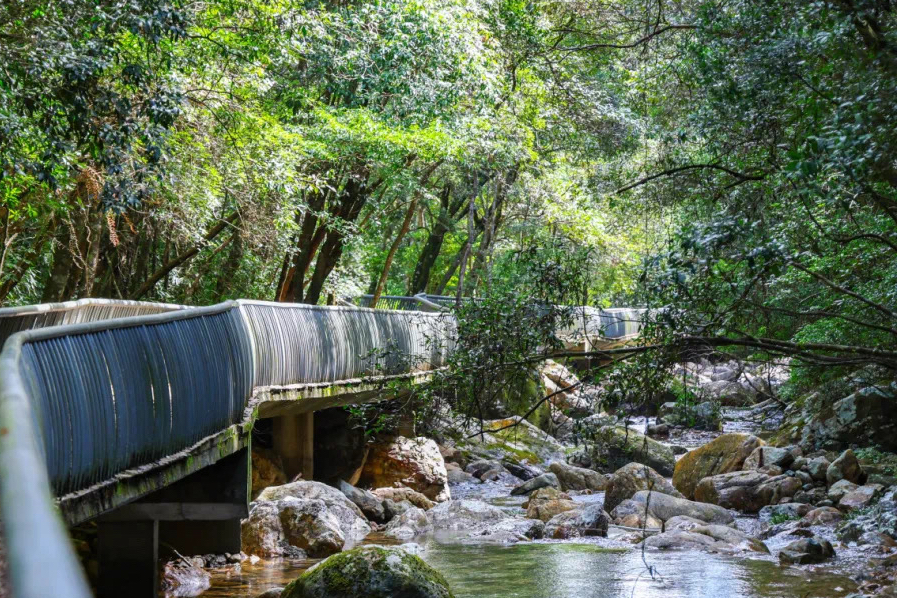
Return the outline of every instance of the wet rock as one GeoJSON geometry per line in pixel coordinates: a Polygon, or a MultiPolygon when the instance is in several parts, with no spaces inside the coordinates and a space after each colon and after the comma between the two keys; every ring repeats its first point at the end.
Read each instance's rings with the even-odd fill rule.
{"type": "Polygon", "coordinates": [[[273,587],[266,590],[260,594],[259,594],[254,598],[280,598],[284,589],[283,587],[273,587]]]}
{"type": "Polygon", "coordinates": [[[773,477],[754,471],[737,471],[704,478],[696,487],[694,495],[696,500],[750,513],[758,512],[763,506],[779,503],[783,498],[791,498],[801,487],[800,481],[795,478],[784,475],[773,477]]]}
{"type": "Polygon", "coordinates": [[[436,506],[428,512],[428,517],[436,530],[442,530],[457,531],[470,530],[507,519],[509,515],[498,507],[490,505],[480,500],[463,499],[447,501],[436,506]]]}
{"type": "Polygon", "coordinates": [[[338,488],[350,501],[356,505],[369,520],[380,522],[385,521],[385,515],[382,500],[370,492],[353,486],[340,479],[338,488]]]}
{"type": "Polygon", "coordinates": [[[847,511],[855,509],[863,509],[872,505],[882,494],[884,487],[878,484],[868,484],[859,487],[845,494],[838,503],[838,507],[843,511],[847,511]]]}
{"type": "Polygon", "coordinates": [[[379,488],[400,485],[416,490],[435,502],[447,500],[451,497],[448,485],[445,463],[437,445],[432,439],[422,438],[407,438],[400,436],[388,441],[374,444],[371,448],[362,470],[359,485],[367,487],[379,488]]]}
{"type": "Polygon", "coordinates": [[[438,445],[439,453],[440,451],[447,468],[450,463],[454,463],[463,469],[466,460],[462,451],[455,447],[446,446],[442,445],[438,445]]]}
{"type": "Polygon", "coordinates": [[[492,543],[509,544],[523,541],[543,539],[545,531],[545,525],[542,521],[533,519],[522,519],[514,517],[509,517],[500,521],[486,524],[473,530],[468,530],[468,537],[461,542],[478,544],[485,543],[492,543]]]}
{"type": "Polygon", "coordinates": [[[832,501],[835,504],[839,503],[842,498],[847,494],[857,489],[859,486],[847,480],[839,480],[832,485],[828,490],[827,495],[828,499],[832,501]]]}
{"type": "Polygon", "coordinates": [[[545,538],[558,539],[567,539],[580,537],[597,536],[606,537],[610,520],[610,516],[602,509],[596,505],[591,505],[583,509],[566,511],[553,517],[545,524],[544,532],[545,538]]]}
{"type": "Polygon", "coordinates": [[[658,530],[664,528],[664,522],[646,510],[645,505],[634,501],[630,499],[626,499],[619,504],[610,512],[611,521],[616,525],[636,529],[658,530]]]}
{"type": "Polygon", "coordinates": [[[785,503],[781,504],[764,506],[758,513],[759,520],[763,522],[769,522],[772,518],[781,519],[790,519],[797,520],[801,518],[811,511],[812,507],[808,504],[796,503],[785,503]]]}
{"type": "Polygon", "coordinates": [[[837,523],[843,520],[843,515],[838,509],[831,507],[818,507],[810,511],[802,518],[798,525],[802,527],[808,527],[820,525],[829,525],[837,523]]]}
{"type": "Polygon", "coordinates": [[[797,564],[814,564],[819,563],[834,557],[835,552],[831,544],[825,539],[814,536],[814,537],[797,540],[786,545],[779,554],[779,559],[781,563],[786,565],[797,564]]]}
{"type": "Polygon", "coordinates": [[[758,447],[764,445],[763,441],[753,435],[745,434],[723,434],[712,441],[695,450],[688,452],[676,463],[673,475],[673,485],[688,499],[694,498],[694,492],[700,481],[705,478],[716,475],[740,470],[748,456],[758,447]]]}
{"type": "Polygon", "coordinates": [[[550,472],[557,476],[559,487],[562,491],[581,490],[603,491],[607,485],[608,477],[589,469],[574,466],[559,462],[554,462],[549,467],[550,472]]]}
{"type": "Polygon", "coordinates": [[[597,431],[595,441],[594,449],[599,457],[597,461],[602,462],[606,471],[613,471],[631,462],[642,463],[651,467],[661,474],[667,476],[672,475],[675,464],[675,458],[671,450],[667,446],[630,429],[618,426],[604,426],[597,431]]]}
{"type": "Polygon", "coordinates": [[[826,480],[826,474],[827,470],[830,465],[830,461],[823,456],[819,456],[809,460],[807,463],[807,471],[815,481],[822,482],[826,480]]]}
{"type": "Polygon", "coordinates": [[[251,495],[253,498],[257,497],[261,491],[270,486],[279,486],[287,483],[287,478],[283,470],[282,462],[279,456],[273,450],[257,447],[253,447],[251,453],[252,470],[251,473],[251,495]]]}
{"type": "Polygon", "coordinates": [[[402,540],[407,540],[426,533],[433,531],[433,526],[425,510],[412,506],[391,520],[387,525],[385,531],[385,535],[402,540]]]}
{"type": "Polygon", "coordinates": [[[605,490],[604,507],[605,511],[611,511],[624,500],[630,498],[637,492],[641,490],[651,490],[677,497],[684,498],[665,478],[647,465],[636,463],[630,463],[620,468],[610,476],[605,490]]]}
{"type": "Polygon", "coordinates": [[[418,508],[429,509],[433,507],[435,503],[422,494],[409,488],[399,487],[393,487],[391,488],[378,488],[373,490],[372,494],[382,500],[390,500],[396,502],[407,501],[418,508]]]}
{"type": "Polygon", "coordinates": [[[199,596],[211,586],[211,575],[206,571],[202,569],[203,561],[201,557],[183,558],[168,562],[164,565],[161,578],[161,586],[166,595],[181,598],[199,596]]]}
{"type": "Polygon", "coordinates": [[[858,484],[862,482],[863,477],[863,471],[861,466],[855,455],[851,449],[847,449],[826,469],[826,478],[827,482],[830,486],[841,480],[846,480],[850,482],[858,484]]]}
{"type": "Polygon", "coordinates": [[[763,542],[749,536],[744,532],[728,526],[702,523],[696,525],[681,519],[676,522],[676,528],[646,539],[644,543],[646,547],[661,549],[696,549],[717,552],[752,552],[769,553],[769,550],[763,542]],[[707,542],[704,538],[712,541],[707,542]]]}
{"type": "Polygon", "coordinates": [[[643,506],[647,504],[649,513],[662,521],[666,521],[677,516],[688,516],[709,523],[724,525],[734,522],[734,518],[728,510],[716,505],[703,503],[667,495],[657,492],[639,491],[632,497],[632,501],[643,506]]]}
{"type": "Polygon", "coordinates": [[[742,467],[743,470],[756,470],[768,466],[775,466],[781,468],[785,468],[794,461],[794,457],[789,449],[766,446],[756,447],[745,460],[742,467]]]}
{"type": "Polygon", "coordinates": [[[440,573],[428,566],[420,557],[400,548],[376,546],[364,546],[331,557],[314,566],[285,588],[281,598],[344,598],[348,596],[364,596],[368,598],[451,598],[452,594],[447,583],[440,573]]]}
{"type": "Polygon", "coordinates": [[[555,488],[559,488],[559,482],[557,476],[553,473],[546,473],[522,483],[512,489],[510,493],[513,496],[527,495],[540,488],[550,487],[555,488]]]}

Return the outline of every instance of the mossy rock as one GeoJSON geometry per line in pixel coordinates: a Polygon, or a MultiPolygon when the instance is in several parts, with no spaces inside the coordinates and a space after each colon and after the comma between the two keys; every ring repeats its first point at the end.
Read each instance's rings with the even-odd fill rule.
{"type": "Polygon", "coordinates": [[[343,598],[361,596],[368,598],[454,598],[443,576],[418,557],[400,548],[368,545],[334,555],[308,570],[284,589],[281,598],[343,598]]]}
{"type": "Polygon", "coordinates": [[[763,440],[749,434],[732,433],[721,435],[712,441],[683,455],[675,465],[673,476],[673,484],[677,490],[690,500],[694,500],[695,489],[700,481],[706,477],[740,470],[745,460],[754,449],[765,444],[763,440]]]}
{"type": "Polygon", "coordinates": [[[606,473],[612,472],[632,462],[648,465],[663,476],[672,475],[675,464],[675,457],[671,449],[667,446],[633,430],[618,426],[604,426],[598,430],[595,438],[594,447],[593,462],[599,464],[606,473]]]}

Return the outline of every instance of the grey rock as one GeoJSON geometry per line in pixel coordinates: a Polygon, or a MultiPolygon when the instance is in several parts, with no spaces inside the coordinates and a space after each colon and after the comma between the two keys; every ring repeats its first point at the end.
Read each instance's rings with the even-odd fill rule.
{"type": "Polygon", "coordinates": [[[620,468],[610,476],[605,490],[604,507],[605,511],[611,511],[624,500],[631,498],[635,493],[641,490],[652,490],[680,498],[684,498],[680,492],[674,488],[671,483],[649,466],[638,463],[630,463],[620,468]]]}
{"type": "Polygon", "coordinates": [[[553,473],[545,473],[520,484],[511,490],[510,494],[513,496],[526,495],[538,489],[547,487],[558,488],[560,484],[557,476],[553,473]]]}
{"type": "Polygon", "coordinates": [[[862,468],[860,464],[852,450],[847,449],[826,469],[826,478],[827,482],[830,486],[841,480],[846,480],[850,482],[858,484],[862,482],[864,476],[862,468]]]}
{"type": "Polygon", "coordinates": [[[734,521],[733,515],[726,509],[715,505],[702,503],[680,498],[657,492],[639,491],[632,496],[632,501],[643,506],[647,504],[649,513],[662,521],[666,521],[676,516],[684,515],[709,523],[726,525],[734,521]]]}
{"type": "Polygon", "coordinates": [[[356,505],[369,520],[381,522],[385,521],[385,514],[382,501],[370,492],[353,486],[340,479],[338,488],[350,501],[356,505]]]}
{"type": "Polygon", "coordinates": [[[758,514],[760,521],[767,522],[774,517],[798,520],[811,511],[812,507],[808,504],[796,503],[783,503],[785,504],[770,505],[763,507],[758,514]]]}
{"type": "Polygon", "coordinates": [[[609,479],[604,475],[589,469],[574,466],[559,462],[550,464],[549,469],[557,478],[562,491],[577,490],[584,490],[601,491],[605,490],[609,479]]]}
{"type": "Polygon", "coordinates": [[[782,564],[814,564],[819,563],[834,557],[835,552],[832,546],[827,540],[814,536],[814,537],[797,540],[785,546],[779,554],[779,559],[782,564]]]}

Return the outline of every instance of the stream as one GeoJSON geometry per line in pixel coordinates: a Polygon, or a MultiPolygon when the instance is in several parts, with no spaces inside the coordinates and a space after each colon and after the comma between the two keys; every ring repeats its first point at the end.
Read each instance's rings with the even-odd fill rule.
{"type": "MultiPolygon", "coordinates": [[[[831,573],[794,568],[783,568],[769,559],[745,559],[685,551],[650,551],[645,554],[646,562],[655,569],[654,579],[648,574],[639,549],[602,546],[607,542],[571,541],[529,542],[512,545],[472,544],[426,538],[420,541],[422,558],[445,576],[457,598],[614,598],[618,597],[665,598],[730,598],[734,597],[785,598],[804,596],[831,598],[846,596],[856,587],[850,579],[831,573]]],[[[317,561],[269,560],[242,564],[239,570],[220,570],[213,573],[212,586],[202,598],[253,598],[270,587],[284,586],[317,561]]],[[[395,544],[394,540],[373,535],[367,543],[395,544]]]]}
{"type": "MultiPolygon", "coordinates": [[[[445,533],[415,538],[415,552],[445,576],[456,598],[655,598],[791,598],[795,597],[836,598],[850,594],[857,586],[851,579],[830,569],[783,567],[770,555],[759,555],[749,558],[689,551],[643,551],[622,539],[625,531],[611,528],[608,538],[580,538],[572,540],[542,540],[508,545],[480,543],[474,538],[445,533]]],[[[212,587],[202,594],[203,598],[254,598],[267,589],[286,585],[319,560],[299,560],[277,559],[249,561],[212,571],[212,587]]],[[[453,498],[479,499],[500,507],[515,516],[524,517],[523,497],[509,497],[510,486],[498,483],[456,485],[452,487],[453,498]]],[[[753,431],[754,425],[743,420],[743,410],[730,410],[724,416],[724,431],[753,431]]],[[[719,434],[690,431],[672,441],[690,447],[699,446],[719,434]]],[[[401,543],[375,531],[365,539],[364,544],[396,545],[401,543]]],[[[592,494],[574,494],[572,499],[585,503],[603,503],[603,491],[592,494]]],[[[756,518],[740,518],[739,528],[756,527],[756,518]]],[[[630,422],[634,428],[643,430],[648,420],[630,422]]]]}

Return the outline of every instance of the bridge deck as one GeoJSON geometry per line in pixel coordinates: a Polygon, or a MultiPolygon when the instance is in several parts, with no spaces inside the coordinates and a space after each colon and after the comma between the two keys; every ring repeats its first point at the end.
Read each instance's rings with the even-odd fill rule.
{"type": "MultiPolygon", "coordinates": [[[[450,313],[300,305],[247,301],[229,302],[206,308],[145,304],[149,315],[103,320],[110,316],[141,313],[141,304],[90,300],[75,304],[0,310],[0,333],[26,329],[10,336],[0,358],[0,480],[17,482],[0,484],[0,502],[12,581],[17,596],[86,596],[85,585],[61,521],[53,513],[54,499],[67,524],[89,519],[173,483],[245,447],[254,419],[374,399],[386,378],[403,377],[419,382],[443,365],[453,346],[455,321],[450,313]],[[82,323],[31,330],[27,329],[61,322],[82,323]],[[41,572],[58,571],[51,581],[41,572]]],[[[585,322],[580,334],[594,338],[611,323],[623,339],[633,327],[622,321],[635,311],[609,315],[606,311],[585,322]]]]}

